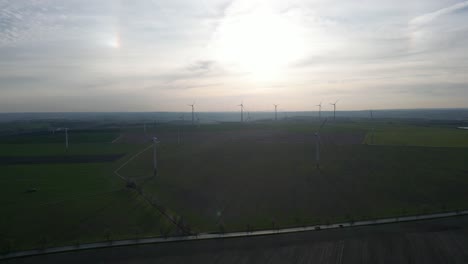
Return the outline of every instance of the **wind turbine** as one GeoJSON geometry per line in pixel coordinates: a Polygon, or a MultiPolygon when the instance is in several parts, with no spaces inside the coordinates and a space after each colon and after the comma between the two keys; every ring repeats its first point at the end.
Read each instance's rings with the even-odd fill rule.
{"type": "MultiPolygon", "coordinates": [[[[178,145],[179,145],[181,141],[181,137],[180,128],[181,125],[178,125],[177,128],[178,129],[177,132],[177,141],[178,145]]],[[[179,117],[180,121],[181,119],[181,124],[183,124],[185,120],[185,115],[183,114],[182,113],[179,117]]]]}
{"type": "Polygon", "coordinates": [[[237,106],[240,106],[241,110],[241,122],[243,122],[243,112],[244,108],[243,103],[242,101],[240,105],[237,106]]]}
{"type": "Polygon", "coordinates": [[[200,119],[197,113],[196,115],[197,123],[198,127],[200,127],[200,119]]]}
{"type": "Polygon", "coordinates": [[[325,119],[322,123],[321,125],[315,134],[316,144],[316,167],[319,168],[320,162],[320,132],[323,127],[327,121],[329,119],[325,119]]]}
{"type": "MultiPolygon", "coordinates": [[[[376,128],[372,127],[371,142],[371,144],[374,144],[374,141],[375,129],[376,128]]],[[[370,116],[372,122],[373,120],[373,112],[374,111],[370,110],[370,116]]]]}
{"type": "Polygon", "coordinates": [[[68,141],[68,129],[70,128],[57,128],[56,131],[59,131],[64,130],[65,132],[65,146],[67,150],[68,148],[68,144],[69,146],[68,141]]]}
{"type": "Polygon", "coordinates": [[[64,128],[65,130],[65,144],[67,150],[68,148],[68,144],[69,146],[68,139],[68,128],[64,128]]]}
{"type": "Polygon", "coordinates": [[[158,137],[153,137],[152,142],[153,140],[153,173],[155,177],[157,174],[157,147],[156,147],[159,142],[160,141],[156,138],[158,137]]]}
{"type": "Polygon", "coordinates": [[[194,107],[195,103],[191,104],[192,105],[189,104],[188,106],[191,106],[192,110],[192,125],[194,125],[194,107]]]}
{"type": "Polygon", "coordinates": [[[336,101],[334,102],[336,103],[331,103],[329,104],[333,105],[334,109],[333,114],[333,118],[335,121],[336,117],[336,105],[339,100],[338,100],[336,101]]]}
{"type": "Polygon", "coordinates": [[[178,126],[177,135],[177,144],[180,145],[180,140],[181,142],[180,138],[181,140],[180,130],[180,126],[178,126]]]}
{"type": "Polygon", "coordinates": [[[318,116],[320,120],[321,118],[321,114],[322,102],[319,102],[321,103],[315,106],[318,106],[319,111],[318,109],[318,116]]]}
{"type": "Polygon", "coordinates": [[[275,108],[275,121],[277,121],[277,107],[278,105],[277,104],[273,104],[275,108]]]}

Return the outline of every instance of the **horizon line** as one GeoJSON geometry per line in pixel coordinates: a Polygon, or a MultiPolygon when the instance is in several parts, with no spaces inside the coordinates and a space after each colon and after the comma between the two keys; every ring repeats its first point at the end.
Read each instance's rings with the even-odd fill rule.
{"type": "MultiPolygon", "coordinates": [[[[104,113],[165,113],[177,113],[186,112],[188,113],[192,111],[167,111],[164,110],[160,111],[36,111],[32,112],[28,111],[24,112],[0,112],[0,114],[41,114],[64,113],[104,113]]],[[[436,107],[438,108],[394,108],[374,109],[368,108],[370,109],[350,110],[338,110],[335,112],[351,112],[374,111],[405,111],[428,110],[468,110],[468,107],[464,107],[446,108],[436,107]]],[[[200,113],[236,113],[239,111],[194,111],[200,113]]],[[[283,110],[280,112],[317,112],[317,110],[283,110]]],[[[253,110],[247,112],[274,112],[274,110],[253,110]]],[[[321,110],[321,112],[333,112],[333,110],[321,110]]]]}

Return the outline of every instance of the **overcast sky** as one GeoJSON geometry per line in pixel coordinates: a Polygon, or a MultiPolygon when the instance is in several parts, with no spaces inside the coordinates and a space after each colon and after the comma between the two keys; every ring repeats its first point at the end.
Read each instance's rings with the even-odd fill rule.
{"type": "Polygon", "coordinates": [[[363,109],[468,107],[468,1],[438,0],[393,0],[389,1],[359,0],[258,1],[254,0],[143,0],[139,1],[81,0],[0,0],[0,112],[69,111],[189,111],[187,104],[195,102],[198,111],[236,111],[241,100],[249,111],[271,110],[274,102],[282,110],[315,110],[318,103],[324,102],[324,110],[331,109],[330,103],[339,99],[338,109],[363,109]]]}

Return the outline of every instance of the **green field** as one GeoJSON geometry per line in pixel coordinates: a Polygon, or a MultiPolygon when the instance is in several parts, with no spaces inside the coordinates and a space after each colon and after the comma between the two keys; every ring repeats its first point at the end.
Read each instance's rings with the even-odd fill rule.
{"type": "Polygon", "coordinates": [[[10,251],[98,241],[146,236],[158,236],[162,233],[173,233],[174,227],[164,217],[134,190],[126,188],[125,183],[112,172],[142,147],[138,144],[109,144],[110,135],[102,142],[97,141],[102,135],[96,136],[89,132],[74,139],[70,136],[70,147],[66,151],[63,144],[55,143],[53,137],[47,142],[40,142],[41,137],[34,137],[34,144],[29,144],[17,136],[14,142],[0,144],[0,156],[20,156],[79,155],[126,153],[125,157],[115,162],[100,163],[68,164],[0,165],[0,183],[2,190],[0,197],[0,204],[2,208],[2,217],[0,217],[0,251],[5,252],[10,251]]]}
{"type": "Polygon", "coordinates": [[[123,158],[113,162],[46,164],[0,165],[0,183],[3,189],[0,195],[0,204],[3,210],[0,220],[0,245],[3,252],[15,250],[116,239],[177,234],[176,226],[157,210],[154,203],[164,207],[164,212],[181,219],[193,232],[212,232],[275,228],[434,212],[468,208],[468,144],[467,131],[450,128],[400,122],[370,122],[352,121],[328,122],[321,131],[321,157],[320,170],[315,165],[315,132],[320,125],[317,121],[294,120],[278,122],[229,123],[193,126],[168,124],[148,127],[146,135],[139,126],[126,128],[121,131],[105,130],[75,132],[75,137],[70,136],[70,148],[65,150],[63,134],[12,135],[0,137],[0,157],[126,154],[123,158]],[[157,136],[161,142],[158,146],[159,174],[154,178],[152,168],[152,148],[148,149],[127,163],[130,158],[149,146],[151,136],[157,136]],[[119,174],[135,183],[137,188],[131,188],[113,172],[119,167],[119,174]],[[121,135],[121,139],[116,144],[109,143],[121,135]]]}
{"type": "Polygon", "coordinates": [[[461,130],[454,127],[453,128],[439,127],[427,127],[404,125],[399,124],[390,126],[391,125],[377,125],[374,131],[374,137],[371,131],[366,138],[366,143],[370,144],[381,145],[408,146],[444,147],[461,147],[465,148],[468,147],[468,132],[465,130],[461,130]]]}

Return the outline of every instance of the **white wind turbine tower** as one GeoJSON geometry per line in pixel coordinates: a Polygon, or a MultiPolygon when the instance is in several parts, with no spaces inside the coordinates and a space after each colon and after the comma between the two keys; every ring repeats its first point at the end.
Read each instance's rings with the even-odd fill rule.
{"type": "Polygon", "coordinates": [[[157,174],[157,164],[158,166],[157,159],[157,144],[159,143],[159,139],[158,141],[157,137],[153,137],[152,142],[153,140],[153,175],[156,176],[157,174]]]}
{"type": "Polygon", "coordinates": [[[327,121],[329,119],[325,119],[315,134],[316,144],[316,167],[319,168],[320,164],[320,132],[323,127],[327,121]]]}
{"type": "MultiPolygon", "coordinates": [[[[374,144],[375,130],[374,126],[373,128],[372,126],[371,135],[371,144],[374,144]]],[[[372,122],[373,120],[373,112],[371,108],[370,112],[370,116],[372,122]]]]}
{"type": "Polygon", "coordinates": [[[321,118],[321,114],[322,102],[319,102],[321,103],[315,106],[318,106],[318,116],[320,120],[321,118]]]}
{"type": "Polygon", "coordinates": [[[194,125],[194,107],[195,103],[191,104],[187,105],[190,106],[191,106],[192,110],[192,125],[194,125]]]}
{"type": "Polygon", "coordinates": [[[178,144],[179,146],[180,144],[180,128],[178,128],[177,140],[178,144]]]}
{"type": "Polygon", "coordinates": [[[68,144],[69,146],[68,139],[68,128],[64,128],[65,130],[65,144],[67,150],[68,148],[68,144]]]}
{"type": "Polygon", "coordinates": [[[200,119],[197,113],[196,115],[197,123],[198,127],[200,127],[200,119]]]}
{"type": "MultiPolygon", "coordinates": [[[[179,145],[181,141],[180,125],[179,123],[178,127],[177,136],[177,141],[179,145]]],[[[184,122],[184,114],[183,114],[178,118],[180,118],[182,125],[184,122]]]]}
{"type": "Polygon", "coordinates": [[[277,109],[278,105],[277,104],[273,104],[275,108],[275,121],[277,121],[277,109]]]}
{"type": "Polygon", "coordinates": [[[70,128],[57,128],[56,131],[59,131],[64,130],[65,132],[65,146],[67,150],[69,145],[68,140],[68,129],[70,128]]]}
{"type": "Polygon", "coordinates": [[[241,122],[243,122],[243,116],[244,106],[242,101],[240,105],[237,106],[240,106],[241,112],[241,122]]]}
{"type": "Polygon", "coordinates": [[[336,103],[331,103],[329,104],[333,105],[334,108],[333,113],[333,118],[335,121],[336,117],[336,105],[339,100],[338,100],[336,101],[334,102],[336,103]]]}

